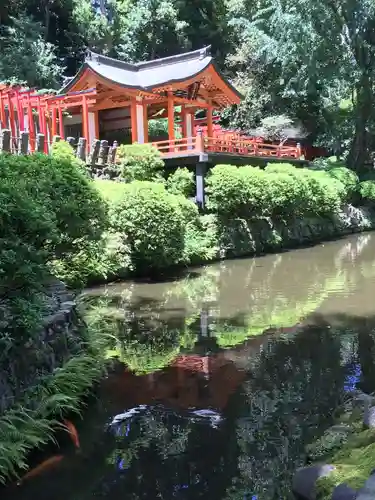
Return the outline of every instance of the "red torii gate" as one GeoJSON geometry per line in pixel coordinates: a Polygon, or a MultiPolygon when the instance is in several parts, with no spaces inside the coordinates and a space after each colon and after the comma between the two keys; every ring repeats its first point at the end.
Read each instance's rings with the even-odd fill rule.
{"type": "Polygon", "coordinates": [[[88,141],[95,138],[89,138],[88,117],[88,106],[96,102],[91,99],[96,96],[96,89],[90,89],[58,95],[38,93],[35,89],[29,89],[18,86],[0,84],[0,129],[10,129],[13,144],[17,141],[21,132],[28,131],[29,135],[30,151],[34,152],[36,148],[36,135],[37,131],[45,136],[44,151],[48,153],[48,142],[51,142],[53,137],[58,135],[64,140],[63,113],[66,109],[74,107],[82,107],[84,134],[88,141]],[[37,128],[34,119],[34,114],[38,116],[37,123],[37,128]],[[27,125],[24,121],[27,116],[27,125]]]}

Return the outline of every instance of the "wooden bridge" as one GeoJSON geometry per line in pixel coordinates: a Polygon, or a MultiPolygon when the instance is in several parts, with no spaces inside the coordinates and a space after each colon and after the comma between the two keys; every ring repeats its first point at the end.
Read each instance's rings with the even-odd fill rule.
{"type": "Polygon", "coordinates": [[[194,137],[153,142],[152,145],[159,150],[163,158],[180,158],[186,156],[196,156],[204,154],[222,154],[234,155],[247,158],[251,157],[293,159],[300,160],[302,155],[301,147],[298,144],[297,147],[281,145],[269,144],[246,138],[242,138],[239,134],[235,135],[224,134],[216,137],[206,137],[199,133],[194,137]]]}

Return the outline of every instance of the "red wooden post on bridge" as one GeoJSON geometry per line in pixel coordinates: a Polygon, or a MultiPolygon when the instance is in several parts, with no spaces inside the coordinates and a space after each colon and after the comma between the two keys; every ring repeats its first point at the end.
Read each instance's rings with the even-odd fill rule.
{"type": "Polygon", "coordinates": [[[62,140],[66,139],[65,138],[64,128],[63,119],[63,110],[60,104],[58,107],[59,126],[59,134],[62,140]]]}
{"type": "Polygon", "coordinates": [[[6,128],[7,123],[5,110],[5,106],[3,94],[3,89],[0,89],[0,124],[2,129],[6,128]]]}

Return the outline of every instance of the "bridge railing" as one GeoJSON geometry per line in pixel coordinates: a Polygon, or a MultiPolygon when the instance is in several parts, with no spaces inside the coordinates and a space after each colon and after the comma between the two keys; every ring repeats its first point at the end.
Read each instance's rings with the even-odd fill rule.
{"type": "Polygon", "coordinates": [[[220,137],[204,137],[200,134],[194,137],[153,142],[152,145],[158,149],[163,157],[168,157],[181,155],[196,155],[200,153],[218,153],[231,154],[240,156],[285,158],[300,159],[302,155],[302,151],[300,145],[294,146],[269,144],[239,137],[230,137],[227,135],[220,137]]]}

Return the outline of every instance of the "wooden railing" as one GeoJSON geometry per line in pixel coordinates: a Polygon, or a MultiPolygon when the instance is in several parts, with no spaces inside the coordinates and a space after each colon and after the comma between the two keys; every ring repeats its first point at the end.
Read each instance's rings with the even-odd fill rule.
{"type": "Polygon", "coordinates": [[[195,137],[176,139],[172,140],[168,140],[153,142],[152,145],[158,149],[163,156],[175,155],[180,153],[193,154],[204,152],[203,145],[203,139],[200,135],[195,137]]]}
{"type": "Polygon", "coordinates": [[[300,159],[302,155],[301,146],[290,146],[270,144],[247,139],[241,139],[241,137],[231,138],[227,136],[211,138],[199,134],[195,137],[161,141],[152,143],[160,152],[163,157],[177,156],[182,153],[188,155],[196,155],[202,153],[219,153],[245,156],[283,158],[300,159]]]}

